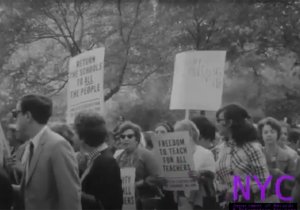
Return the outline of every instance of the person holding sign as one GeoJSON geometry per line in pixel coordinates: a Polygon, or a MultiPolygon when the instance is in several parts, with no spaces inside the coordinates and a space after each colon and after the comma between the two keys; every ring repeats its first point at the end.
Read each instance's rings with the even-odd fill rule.
{"type": "Polygon", "coordinates": [[[105,141],[108,134],[104,120],[98,113],[92,112],[81,112],[76,117],[74,122],[76,131],[80,140],[82,141],[82,150],[87,153],[87,167],[81,176],[82,196],[81,194],[82,208],[91,210],[89,209],[121,210],[123,202],[122,185],[120,169],[111,151],[105,141]]]}
{"type": "MultiPolygon", "coordinates": [[[[193,158],[195,169],[189,172],[189,176],[195,180],[199,183],[199,187],[198,191],[190,191],[184,192],[185,196],[179,197],[179,201],[184,201],[186,196],[186,198],[192,206],[189,207],[192,209],[200,209],[204,208],[203,198],[206,194],[205,189],[203,183],[207,178],[213,179],[215,171],[215,163],[214,158],[212,152],[206,149],[200,145],[200,134],[198,129],[196,125],[192,121],[188,120],[183,120],[176,123],[174,127],[175,131],[188,131],[190,136],[190,143],[192,148],[193,154],[193,158]]],[[[179,195],[180,196],[180,192],[179,195]]]]}
{"type": "MultiPolygon", "coordinates": [[[[163,210],[170,209],[174,210],[177,209],[177,205],[175,201],[174,200],[173,192],[172,191],[162,190],[162,192],[164,195],[162,199],[161,198],[160,207],[163,210]]],[[[173,125],[167,122],[162,122],[157,124],[154,130],[156,134],[162,134],[174,132],[174,128],[173,125]]]]}
{"type": "Polygon", "coordinates": [[[154,154],[144,148],[139,146],[141,139],[141,130],[139,126],[129,121],[125,121],[124,123],[120,125],[119,131],[121,143],[124,149],[116,158],[118,163],[121,168],[130,167],[134,167],[136,170],[136,181],[135,179],[136,193],[137,209],[143,209],[143,202],[157,195],[159,191],[158,190],[159,182],[158,184],[159,166],[155,158],[154,154]]]}

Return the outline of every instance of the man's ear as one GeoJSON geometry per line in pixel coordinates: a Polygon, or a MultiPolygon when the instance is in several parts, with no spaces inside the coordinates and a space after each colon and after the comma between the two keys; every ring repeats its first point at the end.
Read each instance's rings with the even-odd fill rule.
{"type": "Polygon", "coordinates": [[[30,122],[33,120],[31,112],[27,111],[25,114],[25,118],[30,122]]]}

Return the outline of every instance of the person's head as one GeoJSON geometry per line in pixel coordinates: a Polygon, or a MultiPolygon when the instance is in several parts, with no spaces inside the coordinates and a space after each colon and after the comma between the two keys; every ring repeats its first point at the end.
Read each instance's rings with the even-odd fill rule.
{"type": "Polygon", "coordinates": [[[277,144],[279,139],[281,136],[281,126],[278,120],[275,119],[271,117],[269,117],[262,119],[258,124],[258,130],[260,138],[264,141],[265,145],[273,144],[277,144]]]}
{"type": "Polygon", "coordinates": [[[153,149],[153,145],[151,136],[155,134],[153,131],[147,131],[142,134],[144,134],[144,138],[146,143],[146,149],[151,150],[153,149]]]}
{"type": "Polygon", "coordinates": [[[120,125],[119,130],[119,134],[120,142],[123,148],[128,152],[133,152],[138,146],[141,140],[141,130],[140,126],[129,121],[126,121],[120,125]]]}
{"type": "Polygon", "coordinates": [[[288,138],[289,146],[295,150],[297,150],[299,145],[300,139],[300,129],[298,128],[294,128],[290,130],[288,138]]]}
{"type": "Polygon", "coordinates": [[[33,95],[27,95],[21,98],[22,99],[18,102],[15,110],[12,111],[13,115],[16,119],[17,130],[19,131],[21,139],[22,138],[31,138],[33,134],[33,132],[39,128],[47,124],[50,117],[51,117],[52,113],[52,100],[49,98],[45,96],[31,94],[33,95]]]}
{"type": "Polygon", "coordinates": [[[196,145],[200,145],[199,137],[200,135],[199,131],[197,127],[192,121],[185,119],[186,120],[182,120],[175,123],[174,130],[177,131],[188,131],[191,141],[192,144],[196,145]]]}
{"type": "Polygon", "coordinates": [[[279,144],[282,146],[289,145],[288,138],[288,137],[290,130],[290,126],[289,124],[285,122],[282,122],[280,123],[281,127],[281,135],[279,140],[279,144]]]}
{"type": "Polygon", "coordinates": [[[225,106],[217,111],[216,115],[217,121],[217,127],[221,136],[223,136],[228,139],[228,138],[232,138],[233,142],[234,140],[238,146],[241,146],[246,143],[249,142],[257,140],[257,135],[256,130],[250,121],[250,117],[247,111],[242,107],[238,105],[234,104],[230,104],[230,105],[225,106]]]}
{"type": "Polygon", "coordinates": [[[197,127],[200,133],[200,138],[199,138],[201,146],[202,146],[208,149],[212,148],[214,145],[214,143],[216,135],[216,131],[215,127],[206,117],[200,116],[199,117],[195,117],[191,119],[197,127]]]}
{"type": "Polygon", "coordinates": [[[175,131],[174,130],[173,126],[167,122],[162,122],[158,124],[157,124],[155,128],[155,132],[156,134],[160,134],[167,133],[175,131]]]}
{"type": "Polygon", "coordinates": [[[52,130],[57,133],[63,137],[74,147],[75,142],[74,141],[75,134],[72,128],[68,124],[59,122],[55,122],[50,125],[51,130],[52,130]]]}
{"type": "Polygon", "coordinates": [[[84,144],[90,147],[97,147],[104,143],[106,141],[107,135],[106,123],[102,116],[95,112],[82,112],[76,115],[74,122],[74,126],[80,140],[82,140],[84,144]]]}

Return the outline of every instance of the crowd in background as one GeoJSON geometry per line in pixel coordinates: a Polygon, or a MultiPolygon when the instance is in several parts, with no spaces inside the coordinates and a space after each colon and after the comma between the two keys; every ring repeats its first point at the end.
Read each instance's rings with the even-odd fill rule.
{"type": "Polygon", "coordinates": [[[136,171],[135,189],[137,209],[227,209],[230,202],[261,202],[261,192],[256,182],[265,183],[271,174],[270,186],[266,190],[266,202],[299,202],[300,207],[300,132],[298,128],[293,128],[288,124],[270,117],[264,118],[257,124],[253,123],[249,114],[243,107],[233,104],[222,107],[216,114],[216,126],[204,116],[195,117],[179,121],[173,125],[167,122],[158,122],[152,131],[143,131],[140,126],[123,118],[113,131],[109,131],[103,117],[93,112],[82,112],[77,115],[72,126],[62,122],[58,122],[47,125],[52,113],[52,102],[49,98],[38,95],[29,95],[20,99],[12,113],[16,122],[9,125],[6,134],[11,149],[10,156],[5,158],[5,163],[0,172],[0,209],[122,209],[123,197],[120,168],[129,167],[134,167],[136,171]],[[166,182],[165,178],[161,176],[158,162],[153,151],[153,135],[177,131],[188,131],[192,147],[194,168],[188,175],[199,183],[199,189],[191,191],[166,191],[163,187],[166,182]],[[233,200],[233,176],[239,176],[241,180],[246,180],[246,176],[257,177],[251,184],[250,200],[245,199],[241,191],[236,201],[233,200]],[[281,198],[276,193],[276,180],[285,174],[296,178],[292,180],[284,180],[280,186],[281,198]],[[288,197],[293,197],[292,201],[284,200],[288,197]]]}

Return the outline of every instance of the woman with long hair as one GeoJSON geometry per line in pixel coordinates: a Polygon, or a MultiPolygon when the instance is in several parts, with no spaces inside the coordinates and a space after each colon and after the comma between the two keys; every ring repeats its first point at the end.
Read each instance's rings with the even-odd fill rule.
{"type": "MultiPolygon", "coordinates": [[[[218,110],[216,114],[217,122],[217,127],[220,133],[225,139],[223,150],[219,153],[219,158],[216,164],[216,170],[217,186],[223,186],[219,189],[220,193],[224,195],[224,204],[227,205],[229,201],[233,201],[233,180],[234,176],[238,176],[245,186],[246,177],[249,176],[253,177],[255,175],[261,183],[265,183],[269,175],[267,167],[266,159],[263,153],[261,144],[258,141],[256,130],[252,123],[249,121],[250,117],[247,111],[239,105],[234,104],[230,104],[218,110]]],[[[250,202],[260,201],[260,191],[254,180],[252,178],[251,187],[251,197],[250,202]]],[[[238,198],[235,202],[242,201],[246,202],[239,193],[238,198]]]]}

